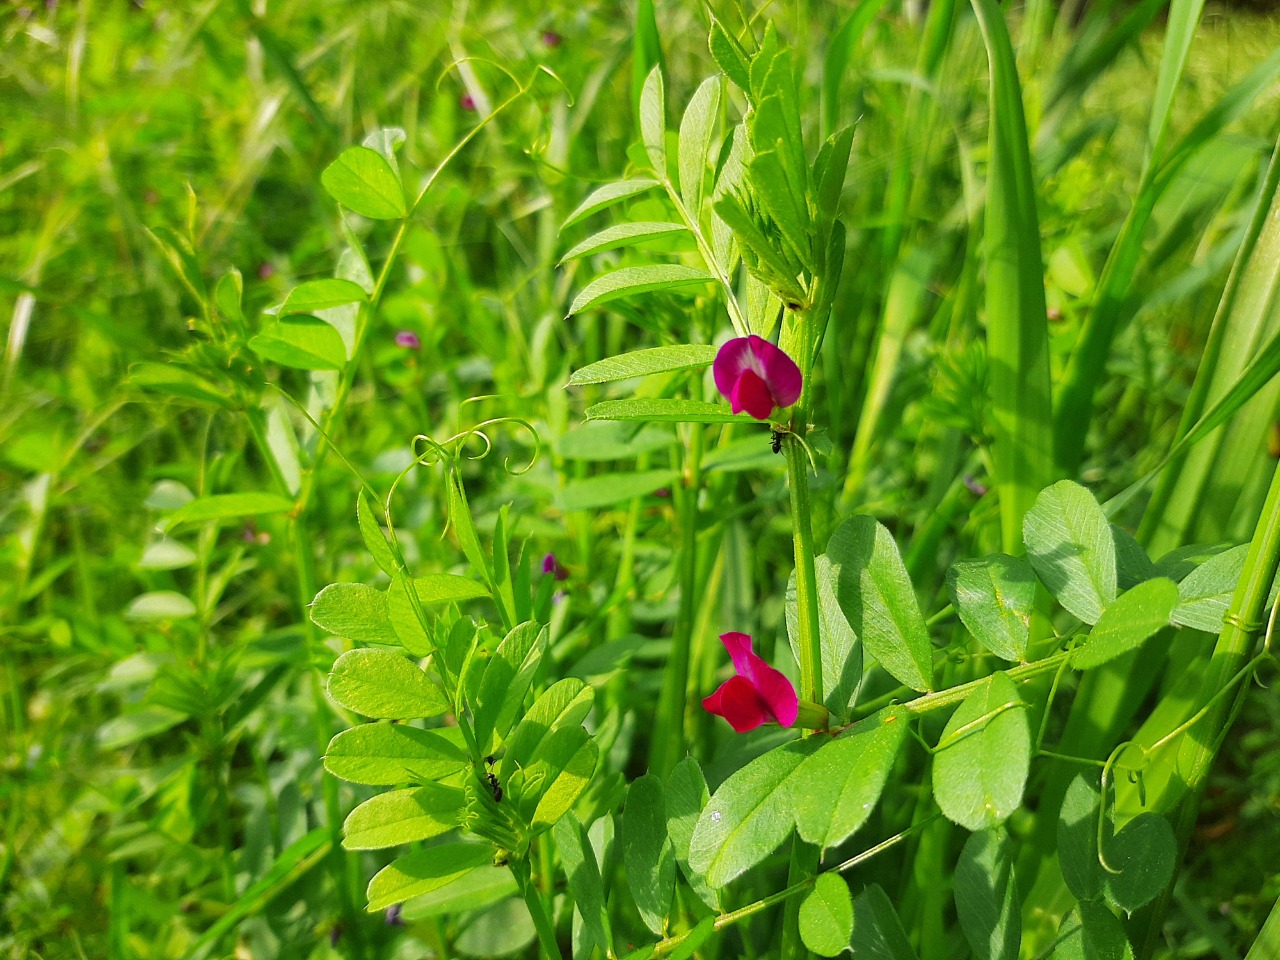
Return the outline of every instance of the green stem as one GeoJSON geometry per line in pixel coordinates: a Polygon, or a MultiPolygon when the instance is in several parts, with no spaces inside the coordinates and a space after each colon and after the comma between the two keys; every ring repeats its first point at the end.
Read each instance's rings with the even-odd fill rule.
{"type": "Polygon", "coordinates": [[[545,908],[542,898],[531,878],[531,869],[527,859],[520,859],[510,862],[510,868],[531,915],[541,948],[541,955],[550,960],[562,960],[562,955],[560,950],[553,923],[545,908]]]}

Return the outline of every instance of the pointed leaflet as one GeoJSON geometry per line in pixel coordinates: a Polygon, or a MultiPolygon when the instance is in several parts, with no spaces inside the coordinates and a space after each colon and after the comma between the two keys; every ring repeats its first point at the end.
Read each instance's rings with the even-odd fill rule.
{"type": "Polygon", "coordinates": [[[658,264],[623,268],[598,277],[581,290],[572,303],[568,312],[570,316],[599,305],[618,299],[648,292],[681,290],[687,287],[706,284],[714,279],[712,275],[703,270],[677,264],[658,264]]]}
{"type": "Polygon", "coordinates": [[[847,883],[836,873],[826,872],[817,876],[813,888],[805,897],[799,909],[799,929],[802,941],[810,951],[826,957],[836,957],[848,948],[854,921],[852,900],[847,883]]]}
{"type": "Polygon", "coordinates": [[[642,140],[655,172],[659,178],[665,180],[667,175],[665,145],[665,97],[662,71],[660,66],[655,66],[646,78],[641,95],[640,104],[640,123],[642,140]]]}
{"type": "Polygon", "coordinates": [[[551,738],[547,748],[530,769],[535,773],[546,771],[546,787],[539,800],[531,818],[531,824],[535,831],[553,825],[570,810],[589,782],[594,772],[599,752],[598,744],[580,727],[563,729],[551,738]]]}
{"type": "Polygon", "coordinates": [[[638,398],[622,400],[603,401],[587,408],[586,413],[588,420],[600,420],[652,422],[737,423],[757,423],[747,414],[733,414],[727,404],[702,401],[656,398],[638,398]]]}
{"type": "Polygon", "coordinates": [[[341,370],[346,362],[346,348],[338,331],[325,321],[309,316],[304,316],[268,323],[259,334],[249,341],[248,347],[265,360],[295,369],[310,370],[341,370]]]}
{"type": "Polygon", "coordinates": [[[637,178],[607,184],[594,191],[569,215],[561,226],[562,230],[613,204],[647,191],[659,185],[658,181],[647,178],[637,178]]]}
{"type": "Polygon", "coordinates": [[[397,785],[418,781],[443,779],[463,770],[469,761],[462,744],[461,732],[457,727],[428,730],[384,722],[366,724],[340,732],[331,740],[324,758],[325,767],[331,774],[349,782],[370,785],[397,785]]]}
{"type": "Polygon", "coordinates": [[[712,76],[700,85],[689,102],[680,126],[678,171],[681,198],[691,220],[696,224],[700,221],[704,182],[707,177],[709,153],[718,116],[720,97],[720,77],[712,76]]]}
{"type": "Polygon", "coordinates": [[[607,228],[578,243],[561,257],[560,264],[583,257],[627,246],[631,246],[650,240],[658,239],[688,232],[688,228],[684,224],[665,222],[634,222],[618,224],[607,228]]]}
{"type": "Polygon", "coordinates": [[[960,618],[971,634],[988,650],[1005,660],[1025,661],[1035,596],[1036,578],[1030,566],[1024,559],[999,554],[976,560],[960,560],[953,564],[947,576],[947,584],[960,618]]]}
{"type": "Polygon", "coordinates": [[[1013,682],[1004,673],[996,673],[978,686],[960,706],[945,727],[936,752],[933,773],[934,796],[943,814],[954,822],[974,831],[998,825],[1020,806],[1029,768],[1031,742],[1026,710],[1013,682]]]}
{"type": "Polygon", "coordinates": [[[531,765],[548,739],[559,730],[580,725],[590,711],[594,698],[594,690],[577,678],[565,678],[555,683],[538,698],[517,725],[508,739],[499,767],[499,777],[504,780],[515,769],[531,765]]]}
{"type": "Polygon", "coordinates": [[[1070,656],[1070,665],[1076,669],[1091,669],[1109,661],[1135,648],[1169,624],[1179,597],[1179,587],[1172,581],[1162,577],[1140,583],[1114,600],[1102,614],[1097,623],[1082,645],[1074,649],[1070,656]]]}
{"type": "Polygon", "coordinates": [[[1173,624],[1216,634],[1222,631],[1224,617],[1227,612],[1243,569],[1249,548],[1249,544],[1242,544],[1210,558],[1186,575],[1178,587],[1179,599],[1171,618],[1173,624]]]}
{"type": "Polygon", "coordinates": [[[792,794],[788,781],[799,765],[820,745],[817,737],[785,744],[760,756],[730,776],[713,795],[699,818],[691,841],[689,863],[691,870],[705,875],[710,887],[722,887],[776,850],[789,836],[794,826],[791,812],[792,794]]]}
{"type": "Polygon", "coordinates": [[[551,832],[566,875],[569,892],[576,909],[581,916],[586,937],[575,949],[574,955],[590,956],[595,946],[612,956],[612,939],[602,882],[595,855],[584,828],[575,816],[569,814],[557,822],[551,832]]]}
{"type": "Polygon", "coordinates": [[[386,592],[386,600],[388,617],[395,634],[404,650],[416,657],[424,657],[430,654],[434,648],[434,640],[426,628],[420,610],[422,602],[420,597],[415,603],[415,597],[410,592],[410,581],[407,575],[401,572],[396,574],[386,592]]]}
{"type": "Polygon", "coordinates": [[[871,884],[854,901],[854,927],[850,942],[854,958],[858,960],[917,960],[902,925],[890,900],[879,885],[871,884]]]}
{"type": "Polygon", "coordinates": [[[644,923],[656,935],[663,937],[674,894],[676,864],[674,851],[668,833],[666,807],[662,781],[650,773],[634,781],[628,791],[623,817],[623,858],[632,895],[644,923]]]}
{"type": "Polygon", "coordinates": [[[799,834],[806,841],[827,849],[844,841],[866,822],[880,796],[906,734],[909,718],[890,708],[849,728],[805,760],[791,777],[792,809],[799,834]]]}
{"type": "Polygon", "coordinates": [[[321,173],[322,183],[328,193],[337,201],[360,215],[373,219],[399,219],[407,216],[407,208],[399,178],[385,157],[375,150],[365,146],[355,146],[347,149],[321,173]]]}
{"type": "Polygon", "coordinates": [[[717,350],[714,346],[698,344],[682,344],[637,350],[601,360],[579,369],[572,374],[568,382],[569,386],[610,382],[626,379],[708,366],[715,360],[717,350]]]}
{"type": "Polygon", "coordinates": [[[481,749],[487,751],[492,737],[504,738],[508,732],[517,712],[523,709],[524,697],[531,684],[543,651],[543,631],[540,623],[529,621],[514,627],[499,645],[485,669],[476,695],[471,705],[475,737],[481,749]]]}
{"type": "Polygon", "coordinates": [[[494,847],[490,844],[456,842],[436,845],[398,858],[373,877],[367,888],[368,911],[378,911],[411,898],[445,887],[474,870],[493,870],[494,847]]]}
{"type": "Polygon", "coordinates": [[[932,644],[910,580],[893,538],[887,529],[869,515],[848,518],[833,534],[826,551],[839,578],[838,598],[848,622],[867,650],[896,679],[914,690],[932,690],[932,644]]]}
{"type": "MultiPolygon", "coordinates": [[[[846,716],[855,700],[862,681],[862,649],[857,637],[844,615],[838,600],[838,571],[826,555],[815,558],[819,613],[819,633],[821,640],[822,677],[824,690],[823,704],[837,716],[846,716]]],[[[788,582],[784,608],[789,640],[794,654],[799,662],[798,633],[799,627],[795,571],[788,582]]]]}
{"type": "Polygon", "coordinates": [[[461,789],[428,782],[418,787],[389,791],[375,796],[356,807],[345,820],[343,846],[350,850],[378,849],[425,840],[444,834],[459,824],[464,805],[464,795],[461,789]]]}
{"type": "Polygon", "coordinates": [[[1116,556],[1118,589],[1122,591],[1130,589],[1137,584],[1158,576],[1156,568],[1143,547],[1127,530],[1115,524],[1111,524],[1116,556]]]}
{"type": "Polygon", "coordinates": [[[357,517],[358,525],[364,544],[381,570],[389,576],[394,576],[399,568],[391,547],[378,519],[378,512],[363,489],[359,493],[357,501],[357,517]]]}
{"type": "Polygon", "coordinates": [[[954,890],[958,918],[975,960],[1018,960],[1021,937],[1020,900],[1013,872],[1013,858],[1009,837],[1001,827],[974,833],[965,844],[955,869],[954,890]]]}
{"type": "Polygon", "coordinates": [[[1023,532],[1030,561],[1040,579],[1068,612],[1087,623],[1096,623],[1107,605],[1117,596],[1117,583],[1115,542],[1106,516],[1091,493],[1079,484],[1065,480],[1043,489],[1023,519],[1023,532]]]}
{"type": "Polygon", "coordinates": [[[696,825],[709,800],[709,792],[700,767],[694,757],[686,757],[672,770],[667,780],[665,797],[668,835],[671,841],[677,863],[694,893],[713,910],[719,911],[719,892],[707,886],[704,875],[693,870],[689,864],[689,852],[696,825]]]}
{"type": "Polygon", "coordinates": [[[276,315],[281,318],[299,314],[312,314],[316,311],[345,304],[361,302],[367,299],[366,291],[356,283],[343,279],[330,278],[305,282],[292,289],[276,315]]]}
{"type": "Polygon", "coordinates": [[[294,500],[277,494],[261,492],[247,492],[231,494],[217,494],[191,499],[168,515],[160,527],[166,534],[183,523],[203,522],[210,520],[220,520],[287,512],[294,508],[294,500]]]}
{"type": "Polygon", "coordinates": [[[346,652],[336,661],[329,675],[328,692],[334,700],[353,711],[367,717],[398,720],[432,717],[448,711],[449,705],[440,689],[432,683],[427,674],[401,655],[383,650],[358,649],[346,652]]]}

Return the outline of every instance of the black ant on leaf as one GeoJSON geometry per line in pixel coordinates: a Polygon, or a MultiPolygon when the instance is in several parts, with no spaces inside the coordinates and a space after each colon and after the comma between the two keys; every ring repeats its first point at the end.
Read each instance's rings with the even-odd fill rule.
{"type": "Polygon", "coordinates": [[[782,451],[782,445],[786,431],[774,429],[771,434],[771,449],[774,454],[780,454],[782,451]]]}
{"type": "MultiPolygon", "coordinates": [[[[485,773],[485,778],[492,792],[495,803],[501,803],[503,796],[503,791],[499,781],[495,774],[491,770],[485,773]]],[[[493,755],[485,756],[485,762],[487,766],[491,767],[496,763],[496,759],[493,755]]]]}

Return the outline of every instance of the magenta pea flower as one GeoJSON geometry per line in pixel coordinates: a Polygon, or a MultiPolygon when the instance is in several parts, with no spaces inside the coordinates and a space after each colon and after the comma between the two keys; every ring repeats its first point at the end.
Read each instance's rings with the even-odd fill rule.
{"type": "Polygon", "coordinates": [[[776,408],[788,408],[799,400],[802,389],[802,374],[795,362],[782,350],[767,340],[755,335],[730,340],[721,347],[712,366],[717,389],[728,399],[735,414],[744,411],[760,421],[769,419],[776,408]]]}
{"type": "Polygon", "coordinates": [[[702,701],[707,712],[725,718],[737,733],[744,733],[772,720],[787,728],[796,723],[800,706],[797,694],[791,683],[784,675],[753,652],[750,635],[730,631],[720,637],[732,660],[737,673],[702,701]]]}
{"type": "Polygon", "coordinates": [[[544,575],[553,575],[556,581],[563,581],[568,578],[569,574],[566,568],[561,565],[554,553],[547,553],[542,560],[541,568],[544,575]]]}
{"type": "Polygon", "coordinates": [[[421,348],[421,340],[414,332],[407,330],[400,330],[395,336],[395,343],[402,348],[415,350],[421,348]]]}
{"type": "Polygon", "coordinates": [[[462,95],[459,100],[459,103],[462,109],[466,111],[475,111],[477,108],[477,102],[473,95],[468,93],[462,95]]]}

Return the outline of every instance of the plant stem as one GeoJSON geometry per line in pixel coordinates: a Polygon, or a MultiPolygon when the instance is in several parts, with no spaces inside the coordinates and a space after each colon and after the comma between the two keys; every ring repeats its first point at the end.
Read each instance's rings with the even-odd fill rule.
{"type": "Polygon", "coordinates": [[[563,960],[552,920],[547,913],[541,896],[531,878],[531,869],[527,859],[521,859],[510,862],[511,870],[531,915],[541,948],[542,957],[552,960],[563,960]]]}

